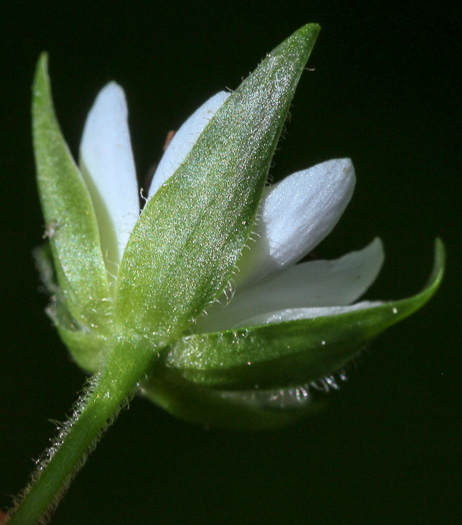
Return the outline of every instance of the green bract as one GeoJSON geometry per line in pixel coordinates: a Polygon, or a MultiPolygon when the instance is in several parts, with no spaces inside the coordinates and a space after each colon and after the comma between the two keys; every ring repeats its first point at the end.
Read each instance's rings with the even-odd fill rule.
{"type": "Polygon", "coordinates": [[[76,362],[86,371],[96,373],[110,366],[123,375],[129,368],[135,374],[137,357],[151,353],[139,382],[142,393],[174,414],[191,421],[240,428],[266,428],[287,423],[310,411],[310,386],[339,371],[379,333],[419,309],[434,294],[443,276],[444,246],[437,240],[434,271],[426,288],[414,297],[396,302],[355,302],[376,278],[384,259],[380,239],[335,261],[317,261],[294,265],[331,231],[352,196],[355,178],[350,159],[336,159],[297,173],[277,185],[265,189],[268,171],[295,89],[316,40],[319,27],[309,23],[273,50],[234,93],[218,93],[196,112],[177,133],[161,161],[148,194],[148,201],[139,215],[138,192],[128,130],[126,104],[122,89],[112,82],[102,90],[88,118],[80,154],[80,169],[74,162],[58,126],[53,107],[45,54],[40,58],[34,83],[33,128],[39,190],[47,228],[47,245],[36,251],[36,261],[53,299],[48,311],[76,362]],[[222,304],[223,292],[229,287],[236,295],[228,304],[222,304]]]}

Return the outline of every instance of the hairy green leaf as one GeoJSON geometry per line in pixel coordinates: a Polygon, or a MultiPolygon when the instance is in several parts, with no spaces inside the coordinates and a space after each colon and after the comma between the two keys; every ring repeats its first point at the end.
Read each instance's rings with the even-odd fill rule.
{"type": "Polygon", "coordinates": [[[377,305],[343,314],[271,324],[216,333],[193,335],[183,338],[167,356],[167,365],[181,374],[187,381],[209,388],[224,390],[235,390],[285,388],[319,380],[339,370],[358,354],[369,342],[387,328],[409,316],[424,305],[436,291],[441,281],[444,268],[444,245],[437,239],[435,246],[435,262],[431,278],[423,291],[409,298],[377,305]]]}
{"type": "Polygon", "coordinates": [[[92,325],[100,318],[99,313],[106,308],[101,300],[110,297],[106,270],[101,251],[100,239],[94,210],[88,191],[63,137],[57,121],[53,106],[50,83],[47,70],[47,55],[42,53],[37,66],[33,90],[33,103],[32,107],[34,148],[37,170],[37,180],[46,227],[45,234],[49,239],[57,276],[67,307],[73,316],[85,324],[92,325]]]}
{"type": "Polygon", "coordinates": [[[118,321],[139,333],[156,334],[167,342],[180,334],[225,287],[233,271],[236,260],[250,234],[272,157],[298,81],[315,42],[319,27],[313,23],[300,29],[269,54],[253,74],[232,94],[210,122],[185,160],[172,177],[146,205],[128,243],[118,276],[116,297],[118,321]]]}

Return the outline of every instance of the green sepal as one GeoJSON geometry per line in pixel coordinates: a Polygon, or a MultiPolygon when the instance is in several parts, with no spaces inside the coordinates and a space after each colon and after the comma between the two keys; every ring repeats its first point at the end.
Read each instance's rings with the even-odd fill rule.
{"type": "Polygon", "coordinates": [[[107,350],[112,348],[114,341],[104,334],[99,335],[91,332],[85,332],[68,328],[57,324],[56,327],[61,339],[66,346],[76,364],[83,370],[88,373],[95,373],[99,371],[104,362],[104,358],[107,350]]]}
{"type": "Polygon", "coordinates": [[[107,336],[103,331],[95,329],[90,330],[71,315],[67,308],[61,289],[58,285],[49,242],[46,242],[33,250],[34,259],[43,285],[50,298],[50,302],[45,312],[53,322],[63,342],[66,346],[77,365],[87,372],[94,373],[100,369],[106,349],[111,346],[107,336]]]}
{"type": "MultiPolygon", "coordinates": [[[[209,389],[189,382],[174,370],[164,369],[160,374],[158,369],[149,380],[145,382],[140,390],[144,396],[171,414],[191,423],[237,430],[253,431],[260,430],[269,430],[289,425],[309,415],[314,414],[322,407],[322,402],[314,401],[310,398],[298,397],[293,389],[290,404],[282,403],[276,391],[228,392],[209,389]]],[[[284,390],[287,396],[288,391],[284,390]]]]}
{"type": "Polygon", "coordinates": [[[276,48],[227,100],[207,126],[190,153],[171,179],[163,185],[145,207],[127,245],[121,264],[116,287],[116,312],[120,323],[127,328],[150,336],[156,335],[166,343],[180,335],[192,320],[201,314],[204,308],[220,294],[230,279],[237,259],[251,232],[272,157],[298,81],[310,54],[319,31],[319,25],[311,24],[303,27],[276,48]]]}
{"type": "Polygon", "coordinates": [[[81,174],[73,159],[59,127],[53,107],[50,83],[47,68],[47,54],[42,54],[38,62],[34,83],[32,109],[34,150],[37,169],[37,180],[46,227],[45,234],[49,239],[57,277],[67,308],[72,316],[88,326],[97,326],[101,321],[101,313],[106,311],[105,300],[110,296],[107,275],[102,253],[97,223],[91,199],[81,174]]]}
{"type": "Polygon", "coordinates": [[[407,317],[423,306],[437,290],[443,276],[445,256],[443,243],[438,239],[435,244],[435,259],[433,272],[427,285],[421,292],[409,298],[336,315],[250,327],[217,333],[191,335],[180,340],[168,354],[166,365],[180,374],[187,381],[203,387],[222,390],[236,390],[285,388],[317,381],[341,369],[359,353],[367,344],[384,330],[407,317]]]}

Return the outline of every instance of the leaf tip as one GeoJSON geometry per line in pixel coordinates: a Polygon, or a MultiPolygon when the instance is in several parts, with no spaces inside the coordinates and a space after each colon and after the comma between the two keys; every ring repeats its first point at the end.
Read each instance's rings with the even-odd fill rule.
{"type": "Polygon", "coordinates": [[[48,52],[44,51],[42,51],[39,56],[38,60],[38,64],[40,67],[47,68],[48,66],[48,61],[49,55],[48,57],[48,52]]]}
{"type": "Polygon", "coordinates": [[[320,25],[316,23],[308,23],[301,27],[290,37],[298,40],[311,52],[312,48],[313,48],[317,38],[321,29],[320,25]]]}
{"type": "Polygon", "coordinates": [[[49,75],[48,74],[48,54],[46,51],[42,51],[44,52],[41,52],[38,58],[36,68],[35,80],[34,84],[38,84],[37,83],[41,77],[49,75]]]}
{"type": "Polygon", "coordinates": [[[444,244],[441,238],[437,237],[434,242],[434,265],[431,277],[430,278],[430,282],[433,282],[435,291],[440,285],[444,274],[446,261],[446,249],[444,244]]]}
{"type": "Polygon", "coordinates": [[[37,63],[33,85],[33,95],[32,99],[33,105],[33,111],[38,102],[45,94],[49,92],[48,60],[48,52],[42,52],[39,56],[37,63]]]}

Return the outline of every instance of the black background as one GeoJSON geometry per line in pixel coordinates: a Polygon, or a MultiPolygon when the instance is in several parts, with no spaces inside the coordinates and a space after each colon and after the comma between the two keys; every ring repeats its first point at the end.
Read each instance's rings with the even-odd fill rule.
{"type": "Polygon", "coordinates": [[[356,166],[358,181],[354,199],[338,227],[318,251],[329,258],[363,246],[378,234],[385,240],[387,266],[367,297],[385,299],[403,297],[421,288],[431,268],[433,238],[440,234],[448,246],[448,271],[441,290],[425,309],[381,337],[348,372],[349,380],[340,391],[329,396],[327,410],[288,429],[262,434],[243,434],[204,429],[178,421],[140,398],[133,401],[105,437],[74,483],[52,522],[58,524],[161,523],[457,523],[460,490],[460,333],[460,196],[461,192],[460,17],[451,3],[354,1],[170,2],[18,2],[2,5],[1,26],[1,220],[2,244],[0,386],[0,507],[25,484],[33,460],[45,447],[55,428],[49,419],[64,419],[82,384],[83,374],[72,364],[44,312],[46,299],[39,292],[31,251],[41,240],[43,224],[35,188],[29,113],[31,80],[39,51],[48,50],[56,109],[71,149],[76,153],[85,116],[99,88],[114,78],[125,88],[129,104],[133,147],[140,177],[158,157],[167,131],[176,128],[206,98],[225,87],[235,88],[270,50],[305,22],[319,22],[323,28],[309,66],[316,70],[304,74],[292,108],[292,118],[272,173],[277,178],[331,157],[351,156],[356,166]]]}

